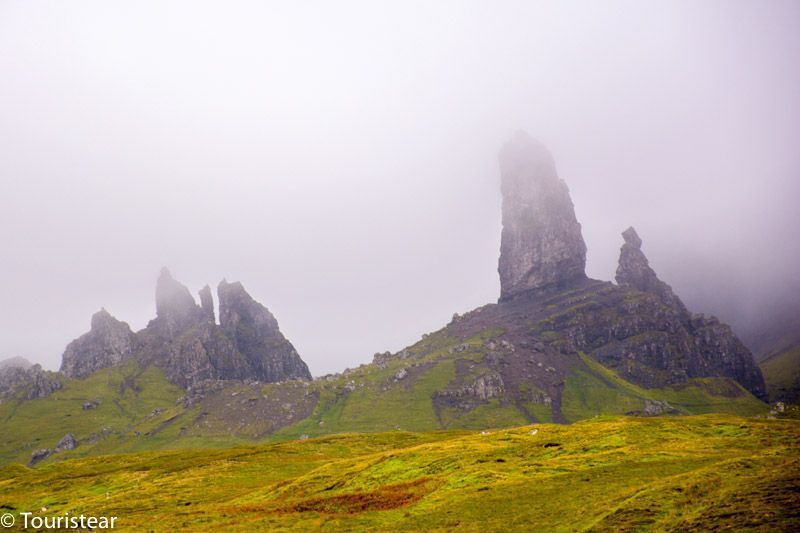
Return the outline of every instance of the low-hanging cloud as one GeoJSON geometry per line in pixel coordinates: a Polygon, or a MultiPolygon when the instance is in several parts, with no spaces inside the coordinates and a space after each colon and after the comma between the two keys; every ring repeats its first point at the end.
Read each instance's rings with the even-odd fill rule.
{"type": "Polygon", "coordinates": [[[768,303],[800,289],[798,228],[800,108],[800,9],[796,2],[396,2],[6,2],[0,3],[0,274],[5,292],[0,310],[0,358],[21,355],[55,369],[65,344],[88,328],[90,315],[102,306],[139,329],[154,315],[153,287],[161,265],[194,290],[225,277],[238,280],[273,312],[316,376],[367,361],[375,351],[397,350],[448,321],[451,315],[497,299],[500,226],[497,150],[516,129],[524,129],[550,147],[562,178],[568,182],[587,243],[589,275],[612,280],[623,229],[634,224],[656,270],[694,310],[718,313],[742,328],[758,318],[768,303]]]}

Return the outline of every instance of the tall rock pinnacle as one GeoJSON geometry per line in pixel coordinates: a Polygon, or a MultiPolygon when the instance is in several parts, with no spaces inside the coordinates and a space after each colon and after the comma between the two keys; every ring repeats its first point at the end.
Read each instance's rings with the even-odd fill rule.
{"type": "Polygon", "coordinates": [[[501,301],[508,300],[522,293],[533,289],[562,286],[585,278],[586,248],[566,183],[558,177],[552,156],[544,146],[523,132],[519,132],[502,147],[499,157],[501,171],[502,223],[501,251],[498,268],[501,284],[501,301]]]}
{"type": "Polygon", "coordinates": [[[670,286],[659,279],[655,271],[651,268],[645,255],[641,250],[642,241],[633,227],[630,227],[622,233],[625,242],[621,248],[618,266],[615,279],[620,286],[630,287],[657,295],[663,303],[682,312],[686,312],[685,306],[675,294],[670,286]]]}
{"type": "Polygon", "coordinates": [[[156,287],[156,306],[157,322],[161,328],[167,332],[175,333],[203,319],[204,314],[196,303],[188,288],[174,279],[167,268],[162,268],[156,287]]]}
{"type": "Polygon", "coordinates": [[[199,295],[201,303],[201,308],[205,315],[212,323],[215,322],[214,306],[212,293],[210,288],[207,284],[199,291],[199,295]]]}

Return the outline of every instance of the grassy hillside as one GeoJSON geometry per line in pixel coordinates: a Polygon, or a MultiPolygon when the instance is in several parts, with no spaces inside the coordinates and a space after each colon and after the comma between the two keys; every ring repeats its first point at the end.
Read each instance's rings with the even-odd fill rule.
{"type": "Polygon", "coordinates": [[[761,362],[760,366],[767,384],[771,401],[782,401],[796,404],[800,402],[800,345],[794,345],[770,356],[761,362]]]}
{"type": "Polygon", "coordinates": [[[153,418],[162,418],[183,393],[181,389],[169,383],[161,371],[153,367],[141,368],[134,363],[102,370],[83,380],[64,380],[64,387],[47,397],[28,401],[13,399],[0,402],[0,462],[11,460],[26,462],[34,449],[51,448],[67,433],[73,433],[82,445],[73,452],[65,452],[65,456],[78,456],[116,435],[127,432],[135,425],[153,418]],[[88,402],[92,408],[83,408],[88,402]]]}
{"type": "Polygon", "coordinates": [[[747,419],[734,416],[706,415],[694,417],[646,418],[598,418],[567,426],[547,424],[486,432],[473,431],[401,432],[353,434],[221,450],[164,451],[77,459],[30,469],[16,464],[0,468],[0,499],[6,512],[34,511],[38,515],[86,514],[119,517],[118,526],[124,529],[205,530],[212,528],[245,531],[257,528],[374,530],[454,528],[470,531],[529,529],[561,531],[653,529],[664,530],[760,528],[771,531],[796,531],[800,526],[800,423],[788,420],[747,419]]]}
{"type": "Polygon", "coordinates": [[[63,389],[46,398],[29,401],[7,401],[0,404],[0,464],[10,461],[26,463],[35,449],[52,448],[67,432],[76,435],[78,448],[49,457],[44,463],[91,455],[169,449],[204,448],[320,436],[348,432],[419,431],[496,428],[557,421],[574,422],[600,415],[647,414],[648,405],[661,401],[661,414],[672,415],[718,412],[748,416],[766,412],[766,406],[734,382],[725,378],[693,379],[677,388],[646,389],[630,383],[588,356],[562,356],[564,377],[559,406],[543,402],[544,394],[528,379],[509,390],[513,383],[507,383],[501,394],[483,399],[471,397],[468,407],[453,407],[436,403],[441,393],[492,374],[485,361],[492,356],[487,348],[504,332],[490,328],[469,338],[451,338],[446,329],[427,337],[398,356],[309,383],[297,381],[269,384],[227,382],[189,402],[183,390],[170,384],[159,369],[132,364],[103,370],[83,380],[66,380],[63,389]],[[97,407],[83,409],[89,401],[97,407]]]}

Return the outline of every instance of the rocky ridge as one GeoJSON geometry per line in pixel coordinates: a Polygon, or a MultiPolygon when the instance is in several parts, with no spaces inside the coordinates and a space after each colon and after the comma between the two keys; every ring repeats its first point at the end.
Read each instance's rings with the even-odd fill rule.
{"type": "Polygon", "coordinates": [[[223,280],[218,289],[220,300],[220,325],[215,322],[212,294],[208,285],[200,291],[201,305],[197,305],[188,288],[175,280],[166,268],[161,271],[156,286],[156,317],[141,331],[133,333],[126,323],[117,320],[104,310],[93,315],[91,331],[68,345],[62,360],[62,372],[69,377],[82,378],[100,369],[117,365],[128,360],[155,365],[163,369],[170,381],[186,388],[208,380],[255,380],[271,382],[289,379],[311,380],[308,369],[291,344],[282,334],[274,317],[248,294],[240,283],[229,284],[223,280]]]}
{"type": "Polygon", "coordinates": [[[17,357],[0,362],[0,402],[4,399],[22,399],[29,400],[46,397],[62,387],[62,383],[58,373],[43,370],[39,364],[33,365],[23,358],[17,357]]]}

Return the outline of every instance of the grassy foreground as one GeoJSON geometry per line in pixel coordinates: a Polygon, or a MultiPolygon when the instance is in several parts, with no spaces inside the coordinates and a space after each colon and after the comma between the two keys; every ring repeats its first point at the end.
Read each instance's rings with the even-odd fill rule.
{"type": "Polygon", "coordinates": [[[345,529],[425,529],[458,528],[462,530],[588,530],[757,528],[771,531],[800,530],[800,421],[743,418],[726,414],[668,418],[598,418],[571,425],[540,425],[490,431],[391,432],[374,434],[352,434],[228,449],[168,451],[90,457],[54,463],[32,469],[16,464],[0,467],[0,507],[11,514],[30,511],[39,516],[86,515],[118,517],[117,530],[169,530],[345,529]]]}

